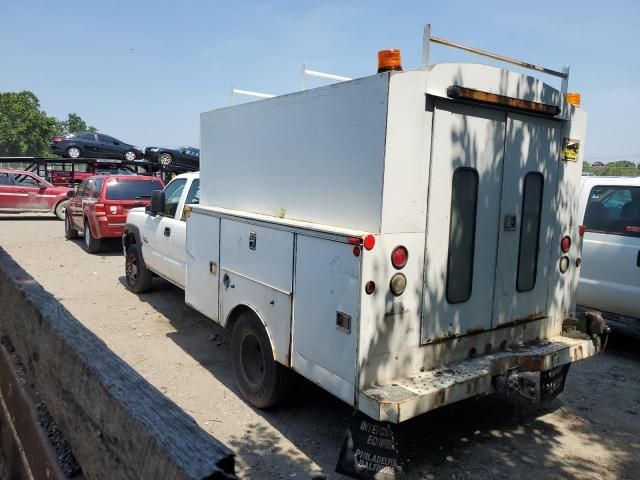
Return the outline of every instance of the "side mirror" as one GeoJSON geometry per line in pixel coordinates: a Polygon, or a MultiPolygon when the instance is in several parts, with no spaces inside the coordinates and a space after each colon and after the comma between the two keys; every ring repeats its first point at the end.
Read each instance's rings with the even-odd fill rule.
{"type": "Polygon", "coordinates": [[[66,194],[66,195],[68,198],[72,198],[75,197],[76,193],[75,190],[69,190],[66,194]]]}
{"type": "Polygon", "coordinates": [[[150,215],[155,216],[159,213],[165,210],[165,192],[161,190],[157,190],[152,192],[151,197],[150,210],[150,215]]]}

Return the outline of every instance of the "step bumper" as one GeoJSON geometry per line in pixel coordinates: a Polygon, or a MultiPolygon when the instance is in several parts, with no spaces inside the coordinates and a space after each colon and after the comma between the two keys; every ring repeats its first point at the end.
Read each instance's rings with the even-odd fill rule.
{"type": "Polygon", "coordinates": [[[359,395],[358,409],[375,420],[399,423],[442,406],[479,395],[494,393],[494,389],[492,379],[516,370],[520,372],[542,372],[596,355],[599,351],[590,337],[586,336],[579,338],[558,336],[531,344],[513,347],[506,351],[486,355],[437,369],[423,372],[414,376],[396,380],[384,385],[373,385],[363,388],[359,395]]]}

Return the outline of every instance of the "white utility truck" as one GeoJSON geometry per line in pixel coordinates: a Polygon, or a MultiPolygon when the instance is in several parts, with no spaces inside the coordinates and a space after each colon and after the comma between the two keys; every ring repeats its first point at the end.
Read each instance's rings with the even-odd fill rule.
{"type": "MultiPolygon", "coordinates": [[[[576,214],[587,115],[575,104],[576,93],[567,95],[568,69],[559,72],[432,37],[426,28],[422,69],[401,72],[397,51],[381,52],[379,74],[201,114],[201,163],[199,204],[186,207],[186,280],[171,280],[185,288],[186,303],[230,330],[234,373],[241,393],[258,408],[273,405],[286,393],[289,370],[299,373],[376,420],[398,423],[446,404],[474,396],[498,392],[515,393],[533,400],[549,398],[562,390],[568,364],[597,354],[606,327],[594,319],[572,320],[582,241],[576,214]],[[479,64],[428,64],[429,42],[447,44],[562,78],[561,91],[525,74],[479,64]]],[[[165,276],[144,249],[162,230],[148,236],[136,222],[127,225],[124,249],[143,252],[137,269],[146,268],[165,276]]],[[[149,214],[163,216],[167,194],[155,192],[149,214]]]]}

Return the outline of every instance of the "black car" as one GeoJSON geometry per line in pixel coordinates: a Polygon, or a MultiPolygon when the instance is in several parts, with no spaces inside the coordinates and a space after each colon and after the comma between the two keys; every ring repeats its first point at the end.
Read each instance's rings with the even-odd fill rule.
{"type": "Polygon", "coordinates": [[[168,148],[162,147],[147,147],[144,154],[145,159],[159,163],[165,166],[180,166],[195,169],[199,169],[199,162],[200,150],[194,147],[172,147],[168,148]]]}
{"type": "Polygon", "coordinates": [[[60,136],[52,137],[50,147],[53,152],[64,157],[73,158],[111,158],[122,159],[131,161],[143,158],[143,151],[131,145],[123,142],[113,137],[99,133],[83,132],[78,132],[60,136]]]}

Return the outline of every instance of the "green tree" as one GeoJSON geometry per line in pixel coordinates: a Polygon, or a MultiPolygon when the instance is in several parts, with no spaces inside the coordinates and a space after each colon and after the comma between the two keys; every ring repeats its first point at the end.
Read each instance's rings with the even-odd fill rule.
{"type": "Polygon", "coordinates": [[[0,156],[36,156],[49,155],[48,145],[50,136],[57,133],[60,127],[59,123],[55,117],[51,117],[41,110],[38,98],[32,92],[23,91],[21,92],[0,92],[0,156]]]}
{"type": "Polygon", "coordinates": [[[61,134],[64,134],[74,132],[98,132],[97,128],[92,126],[88,126],[86,122],[76,113],[69,113],[67,120],[60,122],[61,134]]]}

